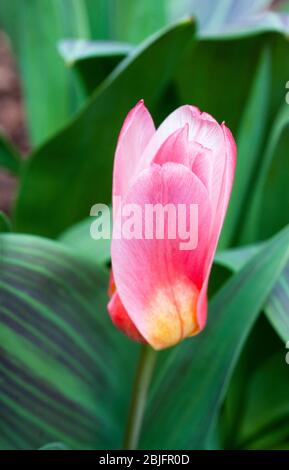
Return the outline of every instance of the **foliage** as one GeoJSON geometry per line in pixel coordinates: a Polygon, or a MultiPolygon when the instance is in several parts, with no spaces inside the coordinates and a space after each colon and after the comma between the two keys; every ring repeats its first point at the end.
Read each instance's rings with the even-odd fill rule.
{"type": "Polygon", "coordinates": [[[32,153],[24,161],[4,135],[0,140],[0,167],[17,177],[18,188],[10,221],[6,215],[0,213],[0,449],[121,449],[139,348],[113,327],[106,313],[109,257],[109,242],[89,238],[90,210],[93,203],[110,203],[113,155],[120,126],[129,109],[142,97],[151,110],[157,123],[175,107],[185,103],[195,104],[229,125],[237,139],[238,155],[235,184],[213,271],[208,325],[203,333],[159,355],[146,407],[140,442],[141,448],[176,449],[240,448],[288,448],[289,380],[284,347],[289,338],[289,189],[288,180],[289,108],[285,100],[289,69],[288,17],[280,10],[272,12],[268,1],[242,2],[244,9],[232,7],[232,2],[217,0],[213,9],[208,1],[172,0],[22,0],[19,4],[6,0],[0,3],[0,25],[10,38],[17,60],[23,87],[32,153]],[[184,13],[197,19],[179,19],[184,13]]]}

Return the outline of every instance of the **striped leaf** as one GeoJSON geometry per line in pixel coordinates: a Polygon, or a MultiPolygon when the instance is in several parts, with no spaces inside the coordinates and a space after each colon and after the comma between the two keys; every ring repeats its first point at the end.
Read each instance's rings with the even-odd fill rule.
{"type": "Polygon", "coordinates": [[[107,274],[95,268],[94,263],[84,262],[58,243],[35,237],[9,234],[1,234],[0,240],[0,449],[22,449],[39,448],[50,442],[60,442],[72,449],[85,448],[118,448],[122,438],[122,426],[127,410],[127,404],[133,371],[136,345],[128,340],[113,327],[106,312],[107,274]]]}

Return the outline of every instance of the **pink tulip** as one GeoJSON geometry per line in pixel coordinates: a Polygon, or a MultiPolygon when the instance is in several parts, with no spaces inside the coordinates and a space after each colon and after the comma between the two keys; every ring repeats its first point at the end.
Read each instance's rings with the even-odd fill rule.
{"type": "MultiPolygon", "coordinates": [[[[207,289],[211,267],[230,196],[234,175],[236,156],[236,145],[230,130],[223,124],[219,125],[213,117],[195,107],[187,105],[180,107],[167,117],[156,131],[151,115],[141,100],[129,113],[125,120],[119,138],[115,155],[113,181],[113,196],[121,197],[122,204],[137,204],[142,208],[147,204],[181,204],[188,208],[192,203],[198,206],[198,245],[193,249],[183,251],[180,247],[181,237],[158,239],[154,230],[152,238],[139,237],[130,239],[113,236],[111,250],[113,278],[111,278],[109,312],[114,324],[133,339],[149,343],[155,349],[162,349],[173,345],[185,338],[199,333],[205,327],[207,314],[207,289]]],[[[121,208],[114,208],[114,231],[121,219],[121,208]]]]}

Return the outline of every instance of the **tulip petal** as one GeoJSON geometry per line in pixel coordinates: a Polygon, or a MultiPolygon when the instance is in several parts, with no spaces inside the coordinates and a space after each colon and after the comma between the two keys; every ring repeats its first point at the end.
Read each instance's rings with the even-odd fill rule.
{"type": "MultiPolygon", "coordinates": [[[[199,327],[197,320],[197,309],[198,296],[206,276],[204,266],[207,254],[209,232],[207,228],[211,226],[211,206],[206,188],[197,176],[183,165],[174,163],[167,163],[161,166],[154,164],[151,168],[144,170],[138,177],[128,192],[123,203],[136,205],[142,209],[142,237],[129,239],[123,237],[119,239],[113,238],[111,251],[112,257],[112,265],[117,291],[125,310],[129,313],[130,318],[142,336],[156,349],[160,349],[173,345],[185,337],[198,331],[199,327]],[[176,237],[169,239],[168,234],[170,227],[168,218],[165,219],[164,228],[165,239],[157,239],[156,217],[153,227],[153,234],[152,239],[145,238],[144,216],[146,204],[155,205],[160,203],[163,207],[168,204],[177,208],[180,203],[186,208],[187,217],[191,204],[198,204],[198,242],[195,248],[182,250],[179,244],[184,242],[184,237],[178,233],[180,217],[177,213],[176,226],[176,237]]],[[[119,210],[115,226],[120,224],[122,214],[119,210]]]]}
{"type": "Polygon", "coordinates": [[[108,304],[108,311],[110,315],[112,321],[116,327],[129,337],[134,340],[142,343],[146,342],[135,326],[130,318],[127,313],[123,305],[117,292],[115,292],[111,298],[108,304]]]}
{"type": "Polygon", "coordinates": [[[179,163],[184,165],[195,173],[207,188],[209,188],[212,176],[212,163],[213,163],[211,151],[195,141],[189,141],[189,125],[185,123],[185,126],[177,130],[166,139],[159,149],[153,160],[154,163],[162,165],[168,162],[179,163]]]}
{"type": "Polygon", "coordinates": [[[223,172],[221,188],[219,193],[219,197],[215,213],[212,214],[212,225],[208,247],[208,251],[206,263],[206,268],[207,274],[199,297],[197,318],[198,316],[198,323],[201,329],[203,329],[206,323],[207,310],[206,305],[207,301],[206,296],[210,272],[213,260],[227,208],[229,201],[233,183],[236,161],[236,145],[230,130],[222,123],[222,129],[224,133],[225,144],[225,148],[224,152],[226,157],[224,172],[223,172]]]}
{"type": "Polygon", "coordinates": [[[177,130],[183,128],[187,123],[189,128],[189,140],[194,140],[207,148],[218,149],[224,144],[223,134],[219,125],[215,119],[207,113],[203,113],[197,108],[193,106],[185,105],[180,107],[168,116],[163,122],[150,140],[142,155],[142,168],[147,167],[154,159],[154,157],[165,140],[173,133],[177,130]]]}
{"type": "Polygon", "coordinates": [[[118,196],[123,196],[127,191],[129,186],[133,180],[138,162],[144,149],[155,132],[155,127],[151,116],[142,99],[128,114],[125,120],[120,133],[115,154],[113,177],[113,195],[118,196]]]}
{"type": "Polygon", "coordinates": [[[184,127],[178,129],[167,138],[162,144],[153,160],[153,162],[157,164],[162,165],[169,162],[182,164],[190,168],[190,155],[192,155],[194,142],[189,143],[188,138],[188,133],[189,129],[187,123],[184,127]]]}

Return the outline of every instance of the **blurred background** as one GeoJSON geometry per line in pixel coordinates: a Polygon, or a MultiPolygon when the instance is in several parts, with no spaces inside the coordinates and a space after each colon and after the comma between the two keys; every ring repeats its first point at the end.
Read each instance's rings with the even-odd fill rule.
{"type": "MultiPolygon", "coordinates": [[[[144,447],[181,448],[185,442],[188,448],[289,448],[289,378],[284,346],[289,338],[289,264],[279,275],[275,262],[281,252],[276,249],[267,253],[263,243],[289,224],[289,0],[0,0],[0,231],[39,235],[43,238],[9,234],[1,254],[4,259],[1,282],[12,283],[2,296],[11,311],[9,335],[5,329],[6,311],[1,324],[1,347],[7,348],[1,356],[7,360],[0,383],[8,398],[3,407],[7,412],[1,422],[1,446],[5,448],[37,448],[58,438],[75,448],[120,446],[137,346],[112,329],[106,311],[109,246],[96,243],[89,237],[90,209],[94,203],[110,203],[113,157],[119,131],[127,112],[143,97],[157,125],[174,109],[183,104],[193,104],[227,124],[237,141],[238,155],[234,187],[216,258],[210,288],[215,292],[236,270],[237,282],[243,291],[232,308],[232,290],[225,290],[203,335],[179,347],[178,366],[172,366],[175,375],[168,374],[158,400],[150,412],[144,447]],[[213,442],[207,425],[222,400],[223,406],[218,415],[218,439],[213,442]],[[59,393],[65,412],[60,418],[57,400],[52,399],[53,411],[47,412],[47,390],[59,393]],[[245,274],[240,267],[261,249],[256,272],[245,274]],[[24,332],[31,327],[36,336],[28,347],[14,318],[16,314],[24,332]],[[87,361],[87,344],[91,346],[91,360],[87,361]],[[15,394],[14,382],[23,379],[15,394]],[[38,306],[30,305],[27,291],[38,306]],[[68,258],[65,244],[74,251],[68,258]],[[100,424],[95,438],[95,423],[98,418],[100,424]],[[262,306],[264,312],[252,326],[262,306]],[[224,383],[231,384],[223,397],[224,383]],[[40,392],[42,402],[34,407],[40,392]],[[33,378],[35,395],[30,393],[33,378]],[[179,419],[179,437],[175,429],[179,419]],[[179,396],[174,393],[180,383],[179,396]],[[19,407],[19,396],[24,405],[19,407]]],[[[284,251],[289,242],[283,233],[280,244],[284,251]]]]}

